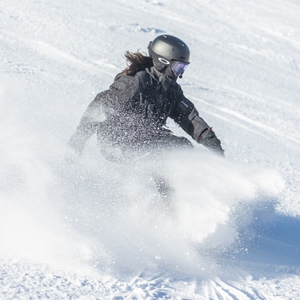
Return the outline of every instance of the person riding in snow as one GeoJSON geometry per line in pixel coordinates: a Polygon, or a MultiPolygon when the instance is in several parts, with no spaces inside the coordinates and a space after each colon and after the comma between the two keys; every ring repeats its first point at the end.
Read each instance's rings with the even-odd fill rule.
{"type": "Polygon", "coordinates": [[[81,154],[88,139],[96,132],[102,154],[108,159],[115,160],[125,155],[132,156],[134,152],[158,148],[169,149],[188,147],[193,147],[191,142],[187,138],[174,135],[171,131],[165,128],[167,118],[173,119],[188,134],[199,143],[221,155],[225,155],[220,141],[210,127],[199,115],[192,102],[185,97],[181,88],[177,81],[178,77],[181,78],[189,64],[190,51],[187,45],[179,38],[169,35],[159,35],[148,45],[149,57],[139,52],[134,53],[126,52],[125,57],[128,62],[128,66],[123,72],[118,74],[109,89],[98,94],[95,99],[91,102],[83,116],[77,129],[69,141],[69,146],[79,154],[81,154]]]}

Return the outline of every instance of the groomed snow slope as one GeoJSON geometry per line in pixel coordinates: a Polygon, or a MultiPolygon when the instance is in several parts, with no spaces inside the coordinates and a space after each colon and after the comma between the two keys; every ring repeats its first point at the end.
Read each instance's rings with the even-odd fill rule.
{"type": "MultiPolygon", "coordinates": [[[[33,1],[2,0],[0,4],[0,212],[0,299],[300,299],[300,161],[298,157],[300,140],[299,102],[300,88],[300,2],[293,0],[243,1],[239,0],[219,1],[137,0],[33,1]],[[173,34],[187,42],[191,51],[191,65],[180,82],[185,94],[195,105],[204,119],[213,127],[226,151],[226,159],[215,156],[199,145],[189,152],[177,152],[119,165],[106,161],[98,152],[95,136],[90,140],[81,159],[70,165],[66,162],[67,142],[77,125],[86,107],[97,93],[108,88],[116,74],[126,66],[123,55],[126,50],[146,52],[149,41],[164,33],[173,34]],[[172,203],[166,204],[156,191],[151,175],[159,173],[174,186],[172,203]]],[[[168,125],[177,135],[186,135],[171,120],[168,125]]]]}

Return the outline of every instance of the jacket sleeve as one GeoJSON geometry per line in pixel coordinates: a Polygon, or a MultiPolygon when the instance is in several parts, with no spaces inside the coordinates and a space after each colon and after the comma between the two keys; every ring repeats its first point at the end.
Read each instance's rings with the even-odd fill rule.
{"type": "Polygon", "coordinates": [[[178,85],[178,89],[176,94],[171,96],[177,98],[177,104],[171,116],[174,120],[177,123],[181,126],[183,130],[189,134],[193,139],[197,141],[203,132],[209,128],[209,125],[200,117],[198,112],[191,101],[184,96],[182,90],[178,85]]]}
{"type": "Polygon", "coordinates": [[[96,96],[94,100],[90,103],[83,115],[77,128],[75,132],[71,137],[67,145],[72,149],[78,154],[81,155],[87,141],[95,132],[100,122],[105,121],[105,116],[103,110],[103,99],[105,99],[104,91],[96,96]]]}
{"type": "Polygon", "coordinates": [[[133,77],[118,74],[115,79],[114,83],[111,85],[109,90],[100,93],[96,97],[90,104],[83,115],[75,133],[73,134],[68,143],[69,147],[79,154],[81,154],[89,138],[96,132],[97,128],[101,127],[101,123],[112,116],[117,116],[124,113],[132,107],[133,99],[137,95],[139,88],[139,81],[133,77]]]}
{"type": "Polygon", "coordinates": [[[178,86],[177,94],[172,96],[177,98],[177,105],[173,112],[172,116],[175,122],[176,122],[195,140],[199,143],[203,145],[213,151],[223,156],[224,156],[224,151],[221,146],[221,141],[217,138],[215,134],[206,122],[199,116],[198,112],[191,101],[188,100],[183,94],[182,89],[178,86]]]}

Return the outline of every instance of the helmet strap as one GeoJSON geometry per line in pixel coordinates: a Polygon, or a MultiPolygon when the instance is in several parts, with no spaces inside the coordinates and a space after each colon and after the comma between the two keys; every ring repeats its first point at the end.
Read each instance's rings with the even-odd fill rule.
{"type": "Polygon", "coordinates": [[[160,71],[162,73],[164,73],[166,70],[168,66],[167,65],[163,65],[163,66],[160,71]]]}

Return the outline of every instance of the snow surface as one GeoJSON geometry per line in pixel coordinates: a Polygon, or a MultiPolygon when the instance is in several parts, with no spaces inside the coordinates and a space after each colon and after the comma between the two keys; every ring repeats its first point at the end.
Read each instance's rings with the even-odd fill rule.
{"type": "MultiPolygon", "coordinates": [[[[0,4],[0,205],[0,299],[300,299],[300,162],[299,158],[300,108],[300,2],[295,0],[227,0],[185,0],[110,0],[59,0],[26,1],[2,0],[0,4]],[[187,42],[191,51],[191,65],[180,82],[187,97],[194,102],[202,117],[213,127],[226,151],[226,159],[215,156],[198,144],[191,152],[170,153],[162,157],[120,165],[105,161],[98,152],[95,136],[90,140],[82,158],[71,165],[66,162],[67,142],[77,125],[84,110],[97,93],[108,88],[116,74],[126,66],[123,55],[126,50],[146,52],[149,41],[163,33],[173,34],[187,42]],[[160,172],[174,187],[172,203],[166,203],[158,194],[150,174],[160,172]]],[[[176,134],[185,134],[171,121],[169,125],[176,134]]]]}

